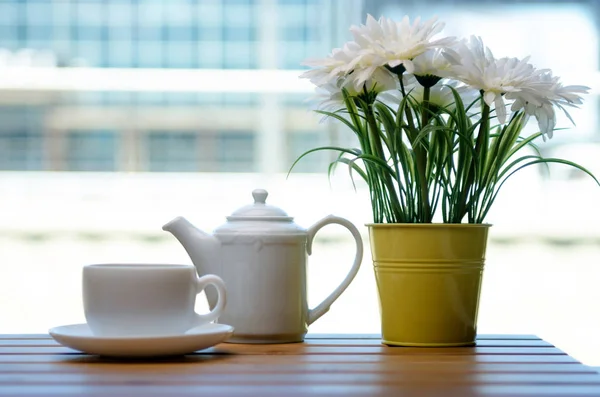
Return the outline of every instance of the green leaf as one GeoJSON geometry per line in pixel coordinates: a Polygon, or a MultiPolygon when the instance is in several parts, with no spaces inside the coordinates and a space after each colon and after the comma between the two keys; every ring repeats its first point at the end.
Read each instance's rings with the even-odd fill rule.
{"type": "Polygon", "coordinates": [[[286,177],[289,177],[289,175],[298,162],[305,157],[310,154],[315,152],[327,150],[337,151],[350,154],[355,155],[355,154],[352,149],[342,148],[343,147],[329,146],[323,146],[325,147],[320,147],[311,149],[301,154],[293,163],[288,172],[286,177]]]}

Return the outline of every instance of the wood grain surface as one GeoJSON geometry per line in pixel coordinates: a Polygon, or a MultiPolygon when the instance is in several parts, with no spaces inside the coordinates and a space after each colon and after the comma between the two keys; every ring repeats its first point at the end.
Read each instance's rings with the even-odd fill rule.
{"type": "Polygon", "coordinates": [[[311,335],[304,343],[272,345],[249,345],[223,344],[185,356],[142,360],[118,360],[84,354],[60,345],[48,336],[42,335],[0,335],[0,396],[182,396],[426,396],[468,397],[473,396],[562,396],[566,397],[589,396],[600,397],[600,375],[593,369],[585,366],[549,343],[531,335],[480,335],[476,347],[454,348],[408,348],[383,346],[377,335],[311,335]]]}

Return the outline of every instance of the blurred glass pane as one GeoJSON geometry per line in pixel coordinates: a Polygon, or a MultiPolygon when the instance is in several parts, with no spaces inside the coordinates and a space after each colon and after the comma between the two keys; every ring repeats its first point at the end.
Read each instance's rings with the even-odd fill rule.
{"type": "Polygon", "coordinates": [[[72,171],[113,171],[117,169],[116,159],[117,147],[116,133],[114,131],[92,130],[94,131],[69,131],[67,137],[67,168],[72,171]]]}
{"type": "Polygon", "coordinates": [[[77,2],[72,5],[74,7],[77,18],[75,21],[80,26],[90,27],[94,27],[101,26],[106,23],[105,13],[105,9],[106,10],[101,1],[94,1],[90,2],[77,2]]]}
{"type": "Polygon", "coordinates": [[[148,156],[148,162],[147,169],[150,171],[165,172],[175,172],[198,171],[198,139],[195,133],[187,132],[179,132],[171,131],[165,132],[151,131],[147,134],[148,156]]]}
{"type": "Polygon", "coordinates": [[[139,41],[137,50],[138,58],[138,65],[141,67],[146,67],[150,68],[161,67],[166,60],[163,49],[163,43],[160,41],[139,41]]]}
{"type": "Polygon", "coordinates": [[[254,151],[255,137],[253,133],[249,132],[224,132],[217,137],[217,159],[219,166],[219,171],[230,172],[254,172],[254,151]]]}
{"type": "Polygon", "coordinates": [[[13,1],[5,1],[0,3],[0,26],[13,26],[17,20],[18,10],[18,4],[13,1]]]}
{"type": "MultiPolygon", "coordinates": [[[[292,133],[289,136],[289,144],[288,163],[291,164],[299,158],[303,153],[316,147],[324,145],[324,140],[322,137],[322,132],[311,132],[302,131],[298,132],[292,133]]],[[[294,167],[294,172],[312,172],[319,173],[327,169],[328,165],[329,165],[331,152],[325,151],[320,151],[309,154],[300,160],[294,167]]]]}
{"type": "Polygon", "coordinates": [[[159,26],[162,22],[164,17],[163,2],[159,0],[146,0],[140,1],[137,6],[138,18],[138,24],[145,26],[159,26]]]}
{"type": "Polygon", "coordinates": [[[107,2],[108,12],[108,21],[113,28],[121,27],[125,28],[130,29],[134,22],[137,16],[134,8],[128,1],[120,5],[118,1],[111,1],[107,2]]]}
{"type": "Polygon", "coordinates": [[[223,65],[223,53],[224,51],[223,46],[220,42],[216,41],[203,41],[197,44],[198,56],[198,63],[199,67],[204,68],[221,68],[223,65]]]}
{"type": "Polygon", "coordinates": [[[164,20],[167,25],[182,27],[189,26],[193,19],[193,13],[190,12],[190,4],[184,1],[172,0],[164,3],[164,20]]]}
{"type": "Polygon", "coordinates": [[[112,42],[108,47],[108,58],[109,62],[108,66],[113,67],[119,67],[123,68],[132,67],[134,64],[134,45],[133,41],[120,40],[112,42]]]}
{"type": "Polygon", "coordinates": [[[201,1],[197,6],[197,13],[198,23],[200,26],[211,27],[218,26],[222,25],[223,17],[223,10],[219,0],[213,0],[211,1],[201,1]]]}
{"type": "Polygon", "coordinates": [[[227,42],[224,47],[224,68],[239,69],[245,69],[252,68],[256,62],[254,58],[256,54],[253,47],[250,43],[236,42],[227,42]]]}
{"type": "Polygon", "coordinates": [[[51,24],[52,16],[52,3],[45,1],[31,1],[27,3],[26,12],[26,18],[30,26],[47,26],[51,24]]]}

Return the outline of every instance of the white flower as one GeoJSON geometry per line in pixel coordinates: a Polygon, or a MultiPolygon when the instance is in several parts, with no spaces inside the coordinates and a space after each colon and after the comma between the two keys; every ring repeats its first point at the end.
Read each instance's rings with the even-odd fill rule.
{"type": "Polygon", "coordinates": [[[377,67],[386,66],[393,68],[402,64],[408,73],[412,73],[414,69],[413,59],[430,49],[445,47],[455,44],[455,39],[451,37],[435,40],[431,39],[443,29],[444,23],[438,23],[436,17],[422,23],[420,18],[416,18],[411,26],[408,16],[404,17],[400,23],[383,17],[378,21],[368,14],[365,26],[351,26],[350,30],[354,37],[355,42],[360,46],[359,59],[357,63],[360,67],[360,71],[354,75],[355,84],[358,85],[367,80],[377,67]]]}
{"type": "MultiPolygon", "coordinates": [[[[334,112],[345,107],[342,91],[333,82],[315,87],[315,95],[307,101],[316,103],[314,108],[317,110],[329,112],[334,112]]],[[[325,115],[318,121],[322,122],[328,119],[329,115],[325,115]]]]}
{"type": "Polygon", "coordinates": [[[361,93],[365,90],[368,92],[374,91],[378,93],[390,90],[394,90],[398,88],[398,77],[385,68],[379,67],[374,70],[369,79],[364,82],[360,87],[356,87],[356,85],[351,83],[352,80],[349,75],[343,85],[348,91],[350,95],[357,95],[361,93]]]}
{"type": "Polygon", "coordinates": [[[338,110],[344,108],[342,89],[346,89],[352,97],[368,93],[368,100],[372,101],[377,96],[379,100],[400,104],[401,93],[397,90],[398,74],[402,77],[405,89],[416,101],[423,101],[423,86],[430,87],[430,103],[443,107],[454,108],[454,100],[451,90],[443,85],[450,85],[459,91],[465,105],[470,105],[475,97],[474,92],[483,94],[483,100],[494,111],[499,123],[506,124],[507,114],[505,100],[514,101],[511,108],[514,113],[522,109],[525,113],[536,117],[544,139],[551,137],[556,124],[555,107],[561,108],[572,121],[565,107],[576,107],[583,102],[580,94],[588,93],[589,88],[582,86],[563,86],[550,70],[538,70],[528,62],[529,57],[522,59],[505,57],[496,59],[480,38],[475,36],[458,42],[452,37],[433,39],[443,29],[444,23],[438,23],[436,17],[422,23],[419,17],[411,23],[407,15],[400,23],[383,17],[377,20],[368,14],[365,25],[355,26],[349,28],[355,39],[335,49],[326,58],[308,60],[303,64],[314,68],[300,75],[317,86],[318,110],[338,110]],[[408,72],[399,74],[399,69],[408,72]],[[447,79],[440,83],[439,78],[447,79]]]}
{"type": "Polygon", "coordinates": [[[429,75],[433,76],[444,77],[450,75],[452,64],[443,55],[443,49],[436,49],[434,50],[429,50],[418,56],[413,59],[413,63],[414,69],[413,73],[418,76],[425,76],[429,75]]]}
{"type": "Polygon", "coordinates": [[[551,71],[545,70],[538,75],[536,80],[531,81],[529,85],[516,92],[508,94],[506,99],[515,99],[513,104],[511,110],[516,111],[522,109],[528,114],[536,117],[543,139],[552,138],[556,122],[555,106],[561,109],[573,124],[575,124],[573,120],[565,108],[565,106],[576,107],[583,102],[580,94],[587,94],[590,88],[585,86],[563,86],[558,77],[552,75],[551,71]]]}
{"type": "Polygon", "coordinates": [[[355,42],[348,42],[341,48],[335,48],[328,57],[320,59],[309,59],[304,61],[302,65],[314,67],[314,69],[304,72],[300,77],[309,79],[314,84],[318,86],[328,84],[332,82],[337,82],[338,78],[343,77],[352,70],[359,59],[357,53],[360,48],[355,42]]]}
{"type": "MultiPolygon", "coordinates": [[[[455,89],[459,95],[465,108],[475,101],[479,94],[477,91],[468,86],[461,84],[455,80],[450,80],[444,79],[430,89],[430,95],[429,102],[440,107],[444,107],[450,110],[455,109],[455,100],[451,87],[455,89]]],[[[423,95],[424,87],[418,86],[413,92],[412,96],[419,102],[423,102],[423,95]]],[[[476,108],[477,104],[470,108],[472,109],[476,108]]]]}
{"type": "Polygon", "coordinates": [[[521,60],[514,58],[507,58],[495,59],[491,51],[483,43],[480,37],[471,36],[468,43],[463,41],[457,45],[455,50],[445,50],[444,55],[452,65],[451,73],[455,78],[476,89],[483,91],[483,97],[486,104],[491,107],[494,103],[497,119],[502,124],[506,122],[506,110],[503,95],[509,93],[518,92],[536,80],[541,72],[528,63],[528,58],[521,60]]]}
{"type": "MultiPolygon", "coordinates": [[[[477,91],[454,80],[442,79],[439,83],[430,88],[429,103],[439,107],[451,110],[455,109],[455,99],[450,87],[454,88],[460,96],[465,109],[475,101],[479,94],[477,91]]],[[[421,85],[411,76],[410,83],[406,85],[406,91],[417,103],[422,103],[424,95],[424,87],[421,85]]],[[[382,93],[378,99],[383,101],[396,109],[398,108],[403,97],[401,92],[396,90],[382,93]]],[[[477,108],[477,103],[469,109],[472,110],[477,108]]]]}
{"type": "MultiPolygon", "coordinates": [[[[383,68],[377,68],[370,79],[365,82],[362,89],[358,90],[355,87],[350,78],[338,78],[336,82],[331,81],[316,87],[316,95],[309,100],[318,102],[316,109],[326,111],[335,111],[345,107],[342,91],[344,87],[350,96],[358,96],[364,93],[365,90],[370,93],[374,93],[378,94],[384,92],[392,90],[397,92],[398,81],[397,77],[387,70],[383,68]]],[[[321,121],[327,119],[326,115],[321,121]]]]}

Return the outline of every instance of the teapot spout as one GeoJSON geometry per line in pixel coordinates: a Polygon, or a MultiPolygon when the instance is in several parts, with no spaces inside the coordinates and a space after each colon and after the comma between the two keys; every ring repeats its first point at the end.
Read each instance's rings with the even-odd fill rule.
{"type": "MultiPolygon", "coordinates": [[[[183,217],[177,217],[164,225],[162,229],[169,232],[181,243],[191,259],[199,275],[213,274],[220,275],[221,271],[221,245],[218,239],[212,235],[197,228],[183,217]]],[[[211,311],[215,306],[218,299],[216,290],[212,286],[208,286],[205,291],[211,311]]]]}

